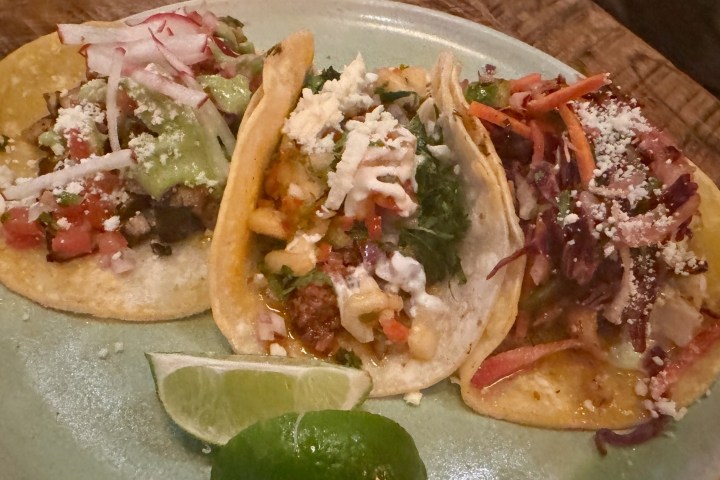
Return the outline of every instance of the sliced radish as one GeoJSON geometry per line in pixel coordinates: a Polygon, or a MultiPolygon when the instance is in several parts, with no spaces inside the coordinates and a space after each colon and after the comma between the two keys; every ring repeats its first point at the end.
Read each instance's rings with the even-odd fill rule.
{"type": "Polygon", "coordinates": [[[201,91],[191,89],[179,84],[168,78],[148,70],[136,70],[130,74],[130,78],[146,87],[168,96],[179,103],[188,105],[194,108],[198,108],[208,100],[208,95],[201,91]]]}
{"type": "Polygon", "coordinates": [[[109,139],[112,151],[115,152],[121,150],[118,133],[118,125],[119,109],[117,103],[117,93],[119,86],[120,78],[123,65],[123,60],[126,52],[125,49],[117,47],[114,52],[110,72],[109,72],[106,99],[106,114],[109,139]]]}

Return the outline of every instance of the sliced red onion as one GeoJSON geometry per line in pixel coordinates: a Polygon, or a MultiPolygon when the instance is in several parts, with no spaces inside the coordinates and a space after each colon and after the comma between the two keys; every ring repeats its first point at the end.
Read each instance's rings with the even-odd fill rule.
{"type": "Polygon", "coordinates": [[[273,341],[275,337],[272,322],[268,313],[261,313],[258,317],[256,324],[257,332],[257,336],[259,340],[264,341],[273,341]]]}
{"type": "Polygon", "coordinates": [[[201,91],[191,89],[177,83],[172,80],[153,72],[144,69],[134,71],[129,75],[132,79],[146,87],[168,96],[177,102],[183,104],[188,105],[194,108],[198,108],[208,100],[208,95],[201,91]]]}
{"type": "Polygon", "coordinates": [[[26,182],[22,183],[6,188],[3,192],[3,196],[8,200],[18,200],[30,197],[36,197],[41,192],[54,186],[64,185],[77,178],[81,178],[90,175],[103,171],[125,168],[133,165],[132,152],[127,149],[111,153],[101,157],[92,156],[78,164],[40,176],[26,182]]]}
{"type": "Polygon", "coordinates": [[[124,57],[126,52],[125,49],[117,47],[114,51],[110,73],[109,72],[106,99],[106,115],[110,145],[113,152],[121,150],[118,133],[118,125],[119,109],[117,103],[117,96],[124,57]]]}
{"type": "Polygon", "coordinates": [[[652,419],[640,424],[630,431],[626,433],[620,433],[604,428],[597,431],[594,438],[597,449],[602,456],[607,455],[607,445],[618,446],[622,447],[639,445],[647,441],[660,435],[673,417],[663,415],[659,417],[652,419]]]}
{"type": "Polygon", "coordinates": [[[524,105],[525,101],[530,95],[529,91],[520,92],[514,93],[510,96],[509,103],[510,108],[516,111],[521,113],[525,110],[524,105]]]}

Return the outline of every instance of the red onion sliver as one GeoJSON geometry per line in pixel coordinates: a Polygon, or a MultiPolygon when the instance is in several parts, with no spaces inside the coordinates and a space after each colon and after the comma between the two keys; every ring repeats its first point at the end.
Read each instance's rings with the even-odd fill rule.
{"type": "Polygon", "coordinates": [[[125,168],[133,165],[132,152],[126,149],[111,153],[101,157],[92,156],[78,164],[40,176],[26,182],[22,183],[6,188],[3,192],[3,196],[8,200],[18,200],[33,196],[37,196],[41,191],[57,185],[64,185],[77,178],[80,178],[103,171],[125,168]]]}
{"type": "Polygon", "coordinates": [[[124,57],[126,52],[125,49],[119,47],[114,50],[110,72],[108,80],[106,99],[106,113],[110,145],[113,152],[121,150],[118,133],[118,123],[119,111],[117,103],[117,96],[124,57]]]}

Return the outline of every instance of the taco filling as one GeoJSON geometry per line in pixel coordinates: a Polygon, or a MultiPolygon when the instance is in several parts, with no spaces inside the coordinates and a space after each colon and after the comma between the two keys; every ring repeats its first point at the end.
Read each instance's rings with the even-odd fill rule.
{"type": "MultiPolygon", "coordinates": [[[[523,247],[497,265],[494,274],[522,256],[527,260],[518,312],[510,333],[468,380],[478,394],[486,388],[485,406],[492,404],[493,389],[500,391],[514,377],[543,364],[545,384],[557,385],[557,395],[570,396],[573,372],[568,371],[554,383],[550,357],[557,358],[557,364],[593,365],[597,374],[578,386],[579,402],[553,420],[550,409],[532,416],[507,414],[507,418],[547,426],[630,426],[643,418],[682,417],[691,399],[673,397],[674,383],[720,339],[717,305],[706,280],[707,263],[701,247],[696,250],[694,237],[701,225],[698,175],[702,175],[664,134],[647,122],[635,100],[625,98],[612,88],[607,75],[596,75],[570,85],[561,77],[545,81],[538,73],[516,80],[499,79],[489,71],[479,81],[466,84],[464,92],[471,111],[487,128],[515,195],[516,209],[526,239],[523,247]],[[632,384],[629,392],[619,392],[612,385],[622,377],[632,384]],[[634,398],[637,408],[619,398],[625,393],[634,398]]],[[[527,405],[507,405],[504,409],[531,412],[532,397],[527,405]]],[[[662,429],[645,426],[641,430],[655,435],[662,429]]],[[[634,442],[647,439],[648,435],[635,434],[634,442]]],[[[540,383],[540,373],[532,380],[540,383]]],[[[538,385],[534,395],[540,400],[538,385]]]]}
{"type": "Polygon", "coordinates": [[[48,262],[61,262],[96,253],[99,265],[119,274],[133,269],[135,262],[132,247],[149,242],[156,256],[172,255],[173,245],[203,231],[213,229],[239,122],[253,92],[259,86],[262,60],[243,33],[241,23],[231,17],[218,18],[210,12],[188,11],[153,15],[140,23],[120,26],[59,25],[59,35],[64,44],[83,45],[81,52],[87,59],[87,78],[74,88],[45,93],[48,115],[25,129],[20,139],[10,139],[4,150],[11,151],[15,142],[25,141],[40,148],[35,178],[13,178],[12,165],[0,165],[3,181],[2,237],[11,249],[46,248],[48,262]]]}
{"type": "Polygon", "coordinates": [[[258,327],[258,338],[267,342],[270,353],[285,349],[287,336],[297,339],[307,351],[324,356],[334,355],[347,364],[354,360],[348,344],[359,344],[370,350],[378,361],[390,353],[403,351],[424,360],[434,357],[438,333],[428,321],[420,328],[413,322],[419,317],[433,317],[446,308],[442,300],[431,293],[432,286],[452,278],[464,280],[458,249],[469,225],[464,192],[453,155],[443,141],[433,100],[429,96],[427,71],[413,67],[385,68],[369,74],[360,55],[339,74],[330,68],[308,78],[297,106],[284,123],[279,147],[264,177],[262,192],[249,219],[249,228],[259,235],[260,273],[254,279],[268,308],[258,327]]]}

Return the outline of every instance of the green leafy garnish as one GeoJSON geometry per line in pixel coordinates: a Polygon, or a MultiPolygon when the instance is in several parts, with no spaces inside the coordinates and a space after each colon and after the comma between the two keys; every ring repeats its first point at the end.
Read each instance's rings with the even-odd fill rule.
{"type": "Polygon", "coordinates": [[[331,80],[336,80],[340,78],[340,73],[335,70],[332,66],[331,66],[321,71],[322,72],[318,74],[308,74],[306,77],[304,86],[307,88],[310,88],[313,93],[318,93],[322,88],[326,81],[331,80]]]}
{"type": "Polygon", "coordinates": [[[469,228],[468,215],[463,186],[460,179],[454,172],[454,165],[440,161],[428,151],[427,146],[429,141],[422,123],[415,117],[408,127],[418,140],[417,153],[425,155],[425,160],[418,165],[416,174],[418,202],[420,214],[414,222],[404,225],[400,233],[399,247],[402,253],[418,260],[424,267],[428,284],[437,282],[453,275],[463,284],[466,280],[457,251],[460,242],[469,228]]]}
{"type": "Polygon", "coordinates": [[[261,268],[268,281],[268,286],[278,299],[285,300],[295,289],[305,287],[311,284],[332,285],[332,281],[328,275],[315,269],[304,275],[300,276],[296,276],[288,266],[283,266],[278,274],[268,273],[266,268],[261,268]]]}
{"type": "Polygon", "coordinates": [[[353,368],[360,369],[362,368],[362,360],[351,350],[340,348],[333,357],[339,364],[353,368]]]}
{"type": "Polygon", "coordinates": [[[382,104],[390,103],[396,100],[413,95],[417,95],[416,92],[410,91],[387,91],[384,87],[380,86],[375,89],[375,94],[379,95],[380,100],[382,104]]]}
{"type": "Polygon", "coordinates": [[[54,234],[58,230],[58,226],[51,213],[47,212],[42,212],[38,218],[39,223],[44,227],[54,234]]]}
{"type": "Polygon", "coordinates": [[[62,191],[57,197],[57,203],[62,206],[66,206],[77,205],[82,202],[82,198],[80,195],[68,192],[62,191]]]}

